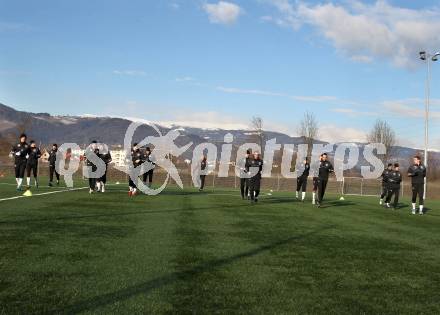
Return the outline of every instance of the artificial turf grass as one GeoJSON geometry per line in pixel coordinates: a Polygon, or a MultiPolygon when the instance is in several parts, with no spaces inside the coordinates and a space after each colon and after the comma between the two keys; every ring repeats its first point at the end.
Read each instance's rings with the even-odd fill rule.
{"type": "MultiPolygon", "coordinates": [[[[276,194],[271,197],[264,196],[256,206],[240,199],[237,192],[199,193],[193,190],[167,190],[163,195],[129,198],[113,186],[108,193],[90,196],[85,190],[9,201],[0,213],[1,248],[0,307],[5,313],[37,313],[50,312],[73,313],[195,313],[325,313],[342,314],[346,313],[391,314],[438,313],[439,254],[437,250],[440,238],[437,228],[439,219],[433,210],[423,217],[409,215],[409,209],[404,208],[396,212],[379,207],[375,198],[349,197],[342,203],[330,196],[324,208],[318,209],[307,203],[299,203],[287,194],[276,194]]],[[[433,208],[438,204],[430,201],[429,206],[433,208]]]]}

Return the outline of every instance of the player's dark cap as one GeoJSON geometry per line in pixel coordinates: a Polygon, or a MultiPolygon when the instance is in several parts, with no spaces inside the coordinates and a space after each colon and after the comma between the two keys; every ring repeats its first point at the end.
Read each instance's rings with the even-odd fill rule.
{"type": "Polygon", "coordinates": [[[394,166],[395,167],[399,167],[399,163],[395,163],[394,166]]]}
{"type": "Polygon", "coordinates": [[[97,142],[98,141],[94,140],[90,143],[95,144],[97,144],[97,142]]]}
{"type": "Polygon", "coordinates": [[[252,154],[252,150],[251,149],[247,149],[246,153],[248,154],[252,154]]]}
{"type": "Polygon", "coordinates": [[[146,151],[149,151],[147,152],[151,151],[150,147],[146,147],[146,151]]]}
{"type": "Polygon", "coordinates": [[[58,146],[55,142],[53,145],[54,147],[58,147],[58,146]]]}
{"type": "Polygon", "coordinates": [[[422,158],[418,155],[415,155],[414,158],[420,161],[421,159],[422,158]]]}
{"type": "Polygon", "coordinates": [[[328,156],[328,154],[327,153],[323,153],[322,152],[321,157],[324,156],[328,156]]]}
{"type": "Polygon", "coordinates": [[[24,138],[22,137],[27,138],[27,135],[25,133],[21,133],[23,134],[20,134],[20,138],[24,138]]]}
{"type": "Polygon", "coordinates": [[[35,141],[33,140],[31,140],[30,143],[31,144],[35,143],[35,141]]]}
{"type": "Polygon", "coordinates": [[[133,147],[138,145],[138,143],[136,141],[134,144],[133,142],[133,147]]]}
{"type": "Polygon", "coordinates": [[[388,167],[392,167],[394,165],[392,163],[388,163],[388,167]]]}

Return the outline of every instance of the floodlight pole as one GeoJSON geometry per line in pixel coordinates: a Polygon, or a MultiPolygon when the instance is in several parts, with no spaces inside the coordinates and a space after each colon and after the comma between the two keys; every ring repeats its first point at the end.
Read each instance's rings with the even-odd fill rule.
{"type": "MultiPolygon", "coordinates": [[[[439,54],[440,53],[432,54],[424,52],[420,52],[420,59],[426,62],[427,68],[426,80],[425,87],[425,133],[424,156],[424,164],[427,169],[428,165],[428,157],[429,135],[429,122],[430,100],[430,91],[431,69],[431,62],[437,61],[439,54]]],[[[426,199],[427,193],[427,176],[424,179],[424,199],[426,199]]]]}

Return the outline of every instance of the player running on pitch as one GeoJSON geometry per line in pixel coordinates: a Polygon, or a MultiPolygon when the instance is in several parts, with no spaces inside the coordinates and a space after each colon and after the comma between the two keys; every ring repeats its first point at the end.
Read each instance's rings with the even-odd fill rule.
{"type": "Polygon", "coordinates": [[[49,156],[48,160],[49,164],[49,182],[48,186],[53,186],[53,180],[54,174],[55,174],[57,182],[57,185],[59,185],[60,176],[58,172],[56,170],[56,163],[57,157],[58,145],[55,143],[54,143],[50,152],[49,151],[49,156]]]}
{"type": "Polygon", "coordinates": [[[383,205],[384,199],[387,197],[389,188],[389,176],[391,173],[393,169],[393,164],[391,163],[389,163],[387,167],[388,168],[384,170],[381,176],[382,178],[382,192],[380,198],[380,205],[383,205]]]}
{"type": "Polygon", "coordinates": [[[415,156],[413,159],[414,164],[408,168],[408,176],[411,177],[412,187],[412,214],[416,214],[416,209],[417,195],[419,198],[419,214],[423,216],[424,200],[424,185],[426,174],[426,167],[422,164],[420,156],[415,156]]]}
{"type": "Polygon", "coordinates": [[[30,146],[28,156],[26,168],[27,176],[27,187],[30,188],[31,176],[31,171],[33,175],[35,181],[35,185],[38,189],[38,161],[41,156],[41,152],[39,148],[36,145],[35,141],[31,139],[30,144],[30,146]]]}
{"type": "Polygon", "coordinates": [[[250,198],[249,193],[249,177],[248,179],[247,173],[249,168],[249,164],[251,160],[251,151],[252,150],[248,149],[244,157],[240,162],[240,190],[242,199],[250,198]]]}
{"type": "Polygon", "coordinates": [[[153,178],[154,169],[156,164],[153,161],[152,151],[151,151],[150,147],[146,147],[143,158],[143,162],[146,168],[147,166],[149,170],[144,173],[143,176],[143,182],[147,187],[151,188],[152,184],[153,178]]]}
{"type": "Polygon", "coordinates": [[[320,208],[324,197],[330,173],[334,172],[334,169],[332,164],[327,160],[328,156],[327,153],[323,153],[320,157],[320,161],[318,177],[318,197],[317,204],[318,208],[320,208]]]}
{"type": "MultiPolygon", "coordinates": [[[[94,177],[90,174],[97,171],[97,167],[91,160],[86,157],[86,165],[90,168],[89,171],[88,182],[89,180],[89,193],[91,194],[95,192],[96,191],[97,183],[97,178],[94,177]]],[[[92,141],[90,148],[94,153],[95,155],[99,157],[99,149],[97,145],[97,141],[92,141]]]]}
{"type": "Polygon", "coordinates": [[[402,175],[399,170],[399,164],[395,162],[394,166],[394,170],[390,173],[389,178],[389,189],[388,194],[386,200],[386,206],[387,208],[391,208],[390,203],[393,196],[394,196],[394,200],[393,207],[396,211],[398,205],[400,190],[402,179],[402,175]]]}
{"type": "Polygon", "coordinates": [[[254,152],[253,155],[253,159],[251,159],[247,170],[251,177],[249,178],[250,194],[251,203],[258,202],[259,192],[260,194],[261,182],[263,163],[263,161],[260,156],[259,152],[254,152]]]}
{"type": "Polygon", "coordinates": [[[29,146],[26,141],[27,137],[25,133],[21,134],[19,139],[19,143],[13,146],[9,155],[14,157],[15,176],[17,185],[17,191],[22,191],[22,184],[25,173],[27,163],[27,159],[29,152],[29,146]]]}
{"type": "Polygon", "coordinates": [[[301,201],[304,202],[306,194],[307,182],[310,170],[310,165],[308,161],[308,158],[305,158],[302,168],[303,170],[302,174],[297,179],[296,198],[298,201],[300,190],[301,192],[301,201]]]}
{"type": "Polygon", "coordinates": [[[110,151],[107,149],[102,149],[99,154],[99,158],[105,163],[105,171],[102,177],[99,178],[97,182],[97,192],[101,192],[104,193],[105,191],[105,187],[107,180],[108,165],[112,162],[112,157],[110,151]]]}
{"type": "MultiPolygon", "coordinates": [[[[139,166],[143,163],[143,155],[139,148],[137,143],[134,143],[132,147],[131,154],[131,164],[132,162],[134,168],[138,167],[139,166]]],[[[129,175],[129,190],[128,195],[131,197],[136,195],[137,191],[137,188],[136,183],[129,175]]],[[[136,180],[137,182],[137,177],[136,180]]]]}
{"type": "MultiPolygon", "coordinates": [[[[201,160],[200,163],[200,169],[202,172],[206,170],[208,165],[207,158],[207,156],[205,155],[203,155],[201,160]]],[[[200,174],[200,184],[199,191],[203,191],[204,189],[206,177],[206,174],[200,174]]]]}

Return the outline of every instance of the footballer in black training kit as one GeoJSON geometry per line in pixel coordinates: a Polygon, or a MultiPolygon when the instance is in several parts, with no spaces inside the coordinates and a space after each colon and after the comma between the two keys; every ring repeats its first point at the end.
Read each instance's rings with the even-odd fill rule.
{"type": "Polygon", "coordinates": [[[327,153],[323,153],[320,157],[320,162],[318,176],[318,180],[317,184],[318,192],[317,207],[321,207],[327,186],[329,176],[334,170],[333,165],[328,161],[328,157],[327,153]]]}
{"type": "Polygon", "coordinates": [[[302,174],[297,178],[296,199],[299,199],[299,194],[301,191],[301,201],[304,202],[306,194],[307,182],[308,177],[310,172],[310,165],[308,161],[308,158],[305,158],[301,169],[302,170],[302,174]]]}
{"type": "Polygon", "coordinates": [[[389,187],[388,194],[386,200],[386,206],[387,208],[391,208],[391,207],[390,203],[393,196],[394,196],[393,208],[396,210],[398,206],[400,190],[401,186],[402,179],[402,175],[400,171],[400,167],[399,163],[395,163],[394,168],[391,172],[388,179],[389,181],[389,187]]]}
{"type": "Polygon", "coordinates": [[[53,178],[55,173],[57,184],[58,186],[59,184],[60,178],[60,174],[57,172],[56,167],[57,155],[58,149],[58,145],[55,143],[54,143],[50,152],[49,151],[49,156],[48,160],[49,164],[49,186],[53,186],[53,178]]]}
{"type": "Polygon", "coordinates": [[[260,193],[261,181],[263,165],[263,161],[260,156],[259,152],[254,152],[253,155],[253,159],[251,159],[248,167],[247,171],[250,175],[249,184],[250,198],[252,203],[258,202],[258,198],[260,193]]]}
{"type": "Polygon", "coordinates": [[[382,180],[382,192],[380,198],[380,205],[383,205],[384,201],[388,194],[390,182],[389,184],[389,177],[391,173],[393,170],[393,164],[391,163],[389,163],[387,167],[383,172],[381,176],[382,180]]]}
{"type": "Polygon", "coordinates": [[[410,166],[408,170],[408,175],[411,179],[412,195],[412,214],[416,214],[417,211],[416,207],[417,197],[419,198],[419,215],[423,215],[424,206],[425,190],[425,185],[426,171],[427,173],[426,167],[422,164],[420,156],[415,156],[413,159],[413,165],[410,166]]]}
{"type": "Polygon", "coordinates": [[[14,157],[14,161],[15,175],[17,186],[17,191],[22,191],[22,185],[24,177],[30,150],[30,145],[26,142],[28,137],[24,133],[19,136],[19,142],[13,146],[11,150],[10,155],[14,157]]]}
{"type": "Polygon", "coordinates": [[[37,147],[35,141],[31,139],[29,150],[26,168],[27,178],[27,184],[28,188],[30,187],[31,177],[31,173],[32,173],[35,183],[35,185],[38,189],[38,163],[41,156],[41,153],[40,148],[37,147]]]}

